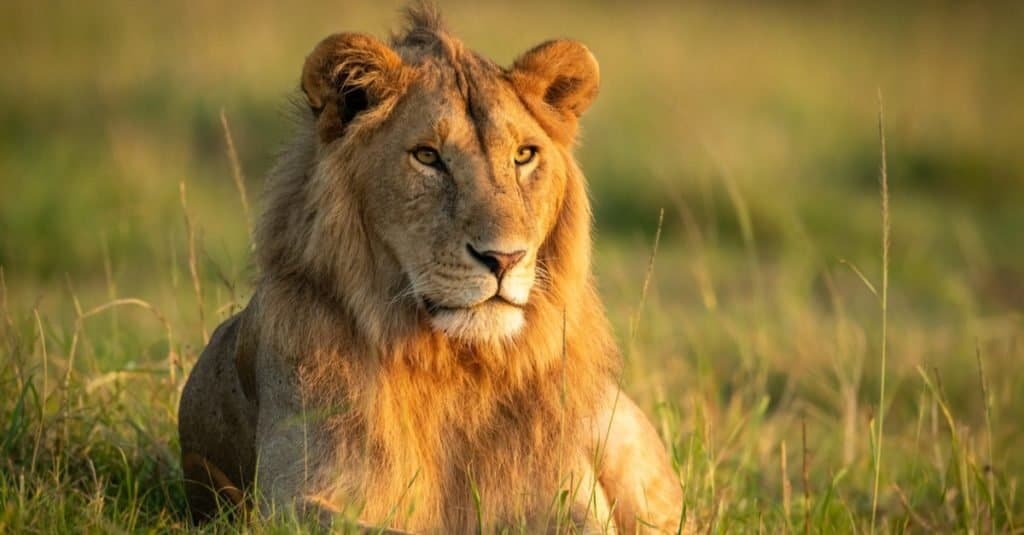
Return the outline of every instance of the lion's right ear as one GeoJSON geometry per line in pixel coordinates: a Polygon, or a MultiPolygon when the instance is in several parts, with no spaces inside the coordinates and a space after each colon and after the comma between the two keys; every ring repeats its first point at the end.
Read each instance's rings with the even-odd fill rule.
{"type": "Polygon", "coordinates": [[[320,140],[325,143],[342,136],[351,122],[359,115],[365,112],[372,112],[385,102],[393,99],[403,90],[408,78],[407,69],[396,52],[372,36],[355,33],[342,33],[329,36],[320,42],[306,59],[302,73],[301,86],[315,119],[320,140]]]}

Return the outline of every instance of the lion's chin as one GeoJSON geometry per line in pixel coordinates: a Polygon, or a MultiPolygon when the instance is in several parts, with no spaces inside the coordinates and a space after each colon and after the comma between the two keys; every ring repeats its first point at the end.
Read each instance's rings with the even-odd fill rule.
{"type": "Polygon", "coordinates": [[[488,302],[471,308],[446,308],[435,311],[430,318],[430,326],[435,330],[443,333],[451,338],[465,341],[492,342],[514,337],[523,327],[525,323],[523,308],[500,302],[488,302]]]}

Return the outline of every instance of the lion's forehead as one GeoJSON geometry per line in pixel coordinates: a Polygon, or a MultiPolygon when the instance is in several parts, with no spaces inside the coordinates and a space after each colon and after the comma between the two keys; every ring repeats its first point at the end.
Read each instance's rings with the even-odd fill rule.
{"type": "Polygon", "coordinates": [[[429,73],[427,82],[423,88],[427,98],[436,102],[436,119],[433,126],[443,136],[461,128],[473,134],[469,139],[478,142],[485,147],[506,144],[521,137],[525,131],[538,126],[507,78],[505,71],[488,60],[473,54],[463,54],[456,57],[435,58],[420,67],[429,73]]]}

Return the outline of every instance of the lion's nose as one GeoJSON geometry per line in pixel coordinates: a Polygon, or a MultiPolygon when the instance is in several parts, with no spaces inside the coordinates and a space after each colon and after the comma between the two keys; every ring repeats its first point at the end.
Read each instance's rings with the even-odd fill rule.
{"type": "Polygon", "coordinates": [[[519,250],[511,252],[504,252],[492,250],[488,250],[481,252],[474,248],[471,244],[467,244],[467,248],[471,256],[485,266],[500,280],[506,272],[520,261],[525,256],[526,250],[519,250]]]}

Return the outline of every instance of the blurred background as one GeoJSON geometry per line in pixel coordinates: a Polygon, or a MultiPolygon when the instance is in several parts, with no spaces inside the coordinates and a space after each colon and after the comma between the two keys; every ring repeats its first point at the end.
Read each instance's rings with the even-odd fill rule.
{"type": "MultiPolygon", "coordinates": [[[[888,304],[887,437],[882,501],[891,516],[921,510],[918,528],[956,525],[988,503],[1006,519],[1021,518],[1015,483],[1024,470],[1021,397],[1016,385],[1024,364],[1024,4],[967,2],[859,3],[833,2],[526,2],[512,3],[440,2],[452,28],[468,46],[503,64],[544,39],[567,36],[586,42],[601,63],[602,93],[585,118],[578,157],[588,178],[596,213],[596,272],[625,357],[627,390],[657,417],[682,466],[693,466],[708,494],[688,498],[746,518],[758,502],[779,503],[788,477],[779,457],[798,467],[801,421],[813,446],[810,472],[819,492],[849,469],[837,492],[858,525],[871,501],[870,427],[878,408],[882,314],[876,294],[882,283],[879,111],[884,108],[892,230],[888,304]],[[973,461],[982,482],[997,478],[1005,493],[957,488],[953,459],[973,461]],[[979,355],[985,366],[986,391],[979,386],[979,355]],[[663,211],[658,251],[649,263],[663,211]],[[941,417],[947,406],[957,425],[941,417]]],[[[247,298],[254,275],[244,208],[233,178],[220,113],[229,121],[254,216],[259,212],[263,177],[292,130],[291,107],[303,58],[320,38],[335,31],[361,31],[382,36],[399,27],[401,2],[118,2],[6,1],[0,6],[0,247],[10,331],[32,332],[35,310],[56,354],[67,348],[76,317],[75,299],[86,309],[120,297],[143,298],[174,328],[170,341],[147,309],[118,309],[84,323],[91,341],[76,365],[85,379],[133,369],[166,370],[160,362],[174,352],[184,373],[202,346],[202,335],[247,298]],[[188,261],[191,225],[201,297],[198,304],[188,261]]],[[[37,349],[28,333],[8,350],[16,369],[0,376],[14,385],[39,368],[37,349]]],[[[100,386],[88,393],[131,406],[153,392],[106,394],[100,386]]],[[[154,434],[172,442],[173,406],[154,434]]],[[[132,385],[133,379],[117,376],[110,384],[132,385]]]]}

